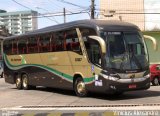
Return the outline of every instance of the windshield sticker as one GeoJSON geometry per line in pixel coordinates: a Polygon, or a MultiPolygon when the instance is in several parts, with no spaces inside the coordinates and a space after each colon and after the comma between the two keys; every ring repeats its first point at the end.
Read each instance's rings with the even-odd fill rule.
{"type": "Polygon", "coordinates": [[[92,65],[91,68],[92,72],[94,72],[94,65],[92,65]]]}
{"type": "Polygon", "coordinates": [[[102,80],[96,80],[95,82],[95,86],[103,86],[102,80]]]}
{"type": "Polygon", "coordinates": [[[108,35],[121,35],[121,32],[108,32],[108,35]]]}
{"type": "Polygon", "coordinates": [[[95,75],[95,80],[98,80],[98,75],[95,75]]]}

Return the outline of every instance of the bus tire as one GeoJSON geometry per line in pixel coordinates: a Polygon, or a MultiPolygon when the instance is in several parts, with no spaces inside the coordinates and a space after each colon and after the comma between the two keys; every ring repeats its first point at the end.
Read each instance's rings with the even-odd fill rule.
{"type": "Polygon", "coordinates": [[[82,78],[80,77],[76,78],[76,79],[74,83],[74,90],[77,96],[82,97],[88,96],[87,95],[88,93],[85,87],[85,84],[82,78]]]}
{"type": "Polygon", "coordinates": [[[155,77],[152,82],[152,83],[154,86],[158,86],[159,84],[159,82],[158,77],[155,77]]]}
{"type": "Polygon", "coordinates": [[[22,77],[22,87],[25,91],[26,90],[30,89],[28,77],[26,74],[23,74],[22,77]]]}
{"type": "Polygon", "coordinates": [[[1,78],[5,77],[2,75],[4,75],[2,71],[2,74],[0,76],[1,78]]]}
{"type": "Polygon", "coordinates": [[[22,78],[20,76],[16,75],[15,84],[16,84],[16,88],[20,90],[21,88],[22,90],[22,78]]]}

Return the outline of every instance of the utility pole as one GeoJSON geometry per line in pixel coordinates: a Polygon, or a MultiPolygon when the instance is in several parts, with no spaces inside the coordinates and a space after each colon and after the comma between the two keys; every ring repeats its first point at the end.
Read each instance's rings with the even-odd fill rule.
{"type": "Polygon", "coordinates": [[[95,7],[95,3],[94,5],[95,0],[91,0],[91,19],[94,19],[95,7]]]}
{"type": "Polygon", "coordinates": [[[63,8],[63,12],[64,18],[64,23],[66,23],[66,12],[65,8],[63,8]]]}

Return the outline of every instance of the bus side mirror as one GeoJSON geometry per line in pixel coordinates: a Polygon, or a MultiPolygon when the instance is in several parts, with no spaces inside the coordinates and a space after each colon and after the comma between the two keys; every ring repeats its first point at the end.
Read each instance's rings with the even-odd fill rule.
{"type": "Polygon", "coordinates": [[[146,35],[143,36],[145,37],[143,38],[148,39],[152,41],[154,50],[156,51],[158,47],[156,39],[154,37],[146,35]]]}
{"type": "Polygon", "coordinates": [[[95,40],[99,42],[101,48],[102,54],[106,54],[106,44],[104,40],[105,39],[100,38],[102,37],[96,36],[87,36],[90,38],[95,40]]]}

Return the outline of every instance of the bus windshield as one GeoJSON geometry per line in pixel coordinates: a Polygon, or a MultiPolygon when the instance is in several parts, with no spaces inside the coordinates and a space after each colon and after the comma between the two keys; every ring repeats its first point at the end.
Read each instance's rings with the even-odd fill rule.
{"type": "Polygon", "coordinates": [[[107,54],[105,55],[106,65],[107,68],[114,69],[118,71],[134,71],[139,70],[141,71],[147,68],[148,66],[148,55],[146,49],[145,43],[143,39],[143,36],[137,32],[102,32],[101,34],[104,39],[105,39],[107,47],[107,54]]]}

